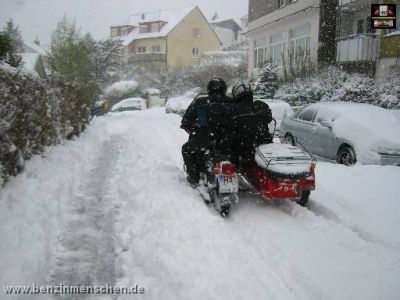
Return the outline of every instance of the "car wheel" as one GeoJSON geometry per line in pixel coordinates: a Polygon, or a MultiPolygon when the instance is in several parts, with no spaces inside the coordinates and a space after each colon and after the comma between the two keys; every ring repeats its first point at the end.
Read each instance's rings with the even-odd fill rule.
{"type": "Polygon", "coordinates": [[[288,132],[285,136],[284,141],[285,144],[289,144],[293,146],[297,145],[296,144],[294,137],[289,133],[288,132]]]}
{"type": "Polygon", "coordinates": [[[347,145],[343,145],[345,146],[341,146],[338,152],[337,157],[337,163],[342,164],[347,166],[351,166],[355,164],[356,162],[356,155],[352,147],[351,147],[347,145]]]}

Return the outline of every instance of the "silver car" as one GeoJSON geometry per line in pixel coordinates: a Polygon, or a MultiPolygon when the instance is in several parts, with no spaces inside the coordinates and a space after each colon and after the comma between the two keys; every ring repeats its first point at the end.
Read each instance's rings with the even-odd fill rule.
{"type": "Polygon", "coordinates": [[[358,162],[363,164],[400,165],[400,122],[392,111],[366,104],[338,102],[323,102],[304,106],[285,114],[280,127],[279,136],[282,142],[300,146],[314,156],[336,161],[341,164],[352,165],[358,162]]]}

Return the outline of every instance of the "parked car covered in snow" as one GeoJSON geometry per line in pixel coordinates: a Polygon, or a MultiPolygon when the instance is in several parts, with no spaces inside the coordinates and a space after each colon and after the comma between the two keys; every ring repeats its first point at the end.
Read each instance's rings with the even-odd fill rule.
{"type": "Polygon", "coordinates": [[[136,110],[143,110],[147,108],[147,101],[144,99],[139,97],[135,97],[133,98],[129,98],[122,100],[114,105],[112,106],[111,111],[115,112],[117,111],[136,110]]]}
{"type": "Polygon", "coordinates": [[[258,100],[263,102],[267,104],[270,108],[273,116],[274,118],[277,122],[276,127],[278,133],[280,125],[280,124],[286,111],[291,109],[290,105],[285,101],[276,99],[255,98],[254,100],[258,100]]]}
{"type": "Polygon", "coordinates": [[[313,155],[336,161],[341,164],[352,165],[358,162],[365,164],[400,165],[400,122],[391,111],[368,104],[337,102],[324,102],[307,105],[286,114],[281,123],[279,136],[282,142],[300,146],[313,155]]]}

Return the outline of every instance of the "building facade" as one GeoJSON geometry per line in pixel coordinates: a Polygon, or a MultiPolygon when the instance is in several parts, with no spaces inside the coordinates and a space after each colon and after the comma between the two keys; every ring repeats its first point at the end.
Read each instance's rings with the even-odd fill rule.
{"type": "MultiPolygon", "coordinates": [[[[371,4],[389,3],[399,3],[399,1],[367,0],[249,0],[249,22],[246,35],[249,39],[250,48],[248,74],[252,77],[267,62],[271,62],[281,71],[285,68],[296,66],[302,63],[330,64],[336,64],[349,71],[360,72],[372,75],[383,76],[396,66],[399,60],[395,45],[398,37],[394,30],[371,30],[371,4]],[[388,52],[387,47],[393,49],[388,52]]],[[[400,5],[397,4],[397,15],[399,15],[400,5]]]]}
{"type": "MultiPolygon", "coordinates": [[[[349,71],[359,72],[380,77],[389,75],[391,69],[396,68],[399,64],[400,52],[397,34],[392,30],[375,30],[371,29],[371,4],[394,3],[397,1],[367,0],[339,0],[337,24],[337,50],[336,63],[349,71]]],[[[397,20],[397,28],[399,28],[399,20],[397,20]]],[[[399,3],[396,10],[400,9],[399,3]]],[[[399,12],[397,12],[399,19],[399,12]]]]}
{"type": "Polygon", "coordinates": [[[119,28],[116,26],[111,27],[111,35],[121,33],[117,37],[122,39],[125,50],[126,63],[131,64],[140,65],[150,70],[163,71],[190,66],[198,63],[203,53],[210,51],[216,51],[220,49],[222,45],[221,41],[198,7],[189,7],[145,13],[131,16],[130,21],[134,23],[128,28],[119,28]],[[127,30],[129,32],[125,35],[121,34],[127,30]]]}
{"type": "Polygon", "coordinates": [[[298,65],[306,59],[317,62],[328,62],[334,60],[335,51],[334,32],[336,24],[336,14],[330,11],[336,8],[334,0],[318,1],[320,0],[249,0],[249,21],[246,36],[248,37],[250,49],[249,56],[249,67],[248,72],[250,76],[254,75],[266,62],[270,62],[281,70],[286,67],[298,65]],[[321,16],[326,16],[327,18],[324,23],[321,23],[321,16]],[[333,30],[333,38],[331,33],[333,30]]]}

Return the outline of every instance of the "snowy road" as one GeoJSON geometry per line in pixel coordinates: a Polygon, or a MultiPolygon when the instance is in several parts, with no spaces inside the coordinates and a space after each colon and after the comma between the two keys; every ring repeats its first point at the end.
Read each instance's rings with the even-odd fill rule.
{"type": "MultiPolygon", "coordinates": [[[[400,289],[400,207],[397,194],[400,171],[399,167],[359,166],[349,168],[321,162],[317,167],[317,190],[312,194],[309,209],[288,202],[278,205],[263,202],[257,195],[241,194],[241,201],[228,219],[222,219],[212,208],[205,205],[199,195],[187,185],[182,168],[180,148],[186,139],[185,133],[179,130],[180,117],[165,113],[160,108],[147,111],[116,113],[94,120],[85,133],[77,140],[49,150],[45,158],[36,157],[27,163],[26,171],[10,182],[0,195],[0,285],[21,284],[82,284],[140,285],[145,288],[145,295],[125,298],[164,299],[397,299],[400,289]]],[[[126,299],[122,296],[111,299],[126,299]]]]}

